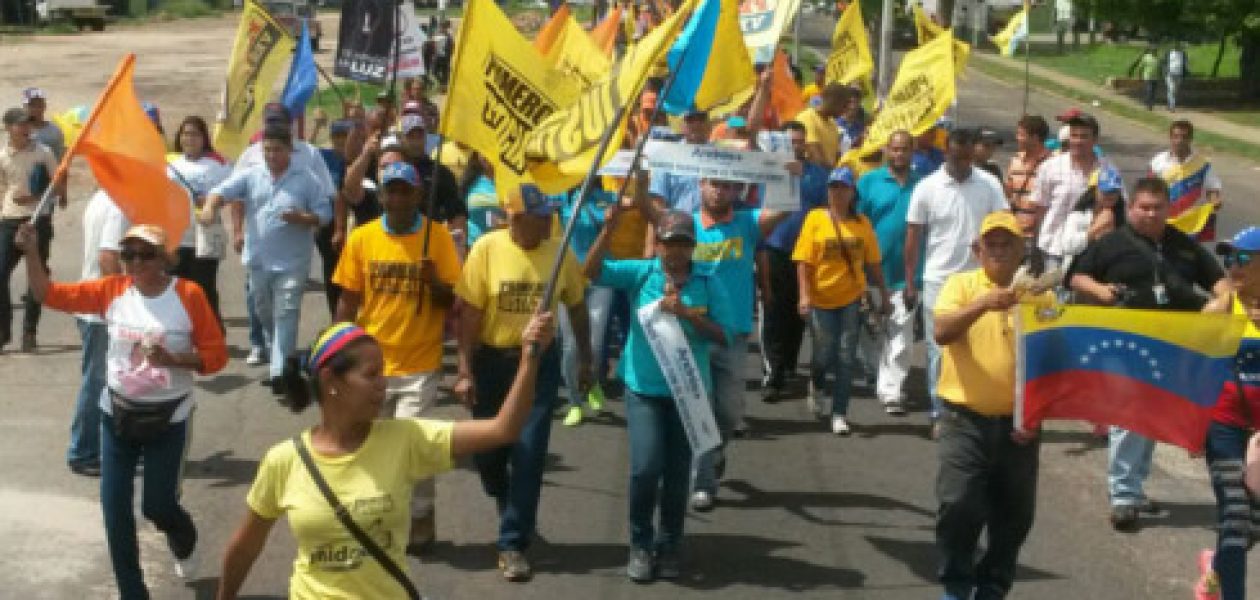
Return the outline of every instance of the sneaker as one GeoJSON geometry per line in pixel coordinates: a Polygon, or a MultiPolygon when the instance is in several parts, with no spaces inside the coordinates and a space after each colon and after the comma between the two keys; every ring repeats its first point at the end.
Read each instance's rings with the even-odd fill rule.
{"type": "Polygon", "coordinates": [[[591,410],[597,414],[603,411],[605,404],[605,395],[601,385],[597,383],[592,386],[592,387],[587,396],[587,402],[591,410]]]}
{"type": "Polygon", "coordinates": [[[676,549],[662,547],[657,552],[655,557],[656,567],[656,576],[661,579],[676,579],[680,577],[681,573],[681,563],[679,554],[676,549]]]}
{"type": "Polygon", "coordinates": [[[1144,498],[1137,506],[1137,509],[1140,514],[1158,516],[1163,514],[1161,506],[1156,502],[1148,498],[1144,498]]]}
{"type": "Polygon", "coordinates": [[[906,416],[906,411],[904,405],[900,400],[892,400],[884,403],[884,409],[887,415],[894,416],[906,416]]]}
{"type": "Polygon", "coordinates": [[[1133,532],[1137,530],[1138,516],[1138,507],[1133,505],[1118,505],[1111,508],[1109,519],[1112,526],[1116,531],[1125,532],[1133,532]]]}
{"type": "Polygon", "coordinates": [[[264,349],[260,347],[254,346],[251,349],[245,361],[247,365],[254,366],[259,366],[265,364],[265,355],[266,353],[264,349]]]}
{"type": "Polygon", "coordinates": [[[832,417],[831,424],[831,428],[834,434],[844,436],[851,434],[851,429],[845,417],[843,416],[837,415],[832,417]]]}
{"type": "Polygon", "coordinates": [[[71,472],[77,475],[88,477],[99,477],[101,473],[101,467],[99,462],[93,462],[89,463],[71,463],[68,465],[71,472]]]}
{"type": "Polygon", "coordinates": [[[1212,567],[1214,555],[1214,551],[1210,549],[1203,549],[1199,555],[1199,565],[1200,576],[1194,589],[1194,600],[1220,600],[1219,580],[1212,567]]]}
{"type": "Polygon", "coordinates": [[[568,409],[565,417],[563,423],[565,426],[572,427],[580,425],[583,419],[582,408],[577,405],[571,405],[568,409]]]}
{"type": "Polygon", "coordinates": [[[629,558],[626,569],[627,576],[632,581],[638,583],[646,583],[652,581],[654,576],[654,563],[652,554],[646,550],[638,548],[632,548],[630,552],[629,558]]]}
{"type": "Polygon", "coordinates": [[[200,560],[199,545],[193,547],[193,549],[188,556],[182,559],[176,557],[175,562],[175,574],[184,581],[193,581],[197,579],[199,575],[200,560]]]}
{"type": "Polygon", "coordinates": [[[522,552],[514,550],[501,550],[498,555],[498,566],[504,578],[510,582],[524,582],[532,579],[532,568],[522,552]]]}
{"type": "Polygon", "coordinates": [[[421,555],[434,543],[436,536],[436,524],[435,513],[431,512],[428,515],[412,519],[409,541],[406,547],[406,553],[415,556],[421,555]]]}
{"type": "Polygon", "coordinates": [[[693,493],[690,502],[692,509],[698,512],[707,512],[712,510],[714,506],[714,499],[712,493],[701,490],[693,493]]]}

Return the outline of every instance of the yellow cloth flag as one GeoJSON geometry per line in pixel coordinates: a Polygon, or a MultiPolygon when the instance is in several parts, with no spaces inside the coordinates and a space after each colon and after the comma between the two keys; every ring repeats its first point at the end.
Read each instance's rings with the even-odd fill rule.
{"type": "Polygon", "coordinates": [[[551,194],[563,192],[579,184],[593,163],[605,164],[620,147],[629,110],[624,111],[621,121],[617,121],[618,112],[636,101],[651,71],[661,62],[683,26],[694,10],[696,0],[688,0],[676,13],[645,36],[616,63],[606,77],[581,95],[575,103],[549,117],[532,131],[526,144],[526,153],[530,160],[529,171],[538,186],[545,192],[551,194]],[[596,156],[601,140],[611,130],[612,137],[603,156],[596,156]]]}
{"type": "Polygon", "coordinates": [[[1027,26],[1028,6],[1014,15],[1003,30],[990,38],[1003,56],[1013,56],[1018,47],[1019,42],[1027,39],[1028,31],[1027,26]]]}
{"type": "Polygon", "coordinates": [[[1217,211],[1217,205],[1212,203],[1203,203],[1195,206],[1174,217],[1169,218],[1167,223],[1184,233],[1193,237],[1201,233],[1206,227],[1211,217],[1217,211]]]}
{"type": "MultiPolygon", "coordinates": [[[[869,79],[874,67],[873,59],[870,50],[870,45],[861,14],[860,2],[852,2],[844,11],[837,23],[832,36],[832,54],[827,58],[825,81],[829,83],[839,83],[847,85],[862,82],[869,79]]],[[[864,89],[870,89],[870,84],[866,83],[864,89]]]]}
{"type": "Polygon", "coordinates": [[[580,80],[577,88],[584,90],[600,80],[608,73],[611,65],[610,60],[595,43],[587,32],[570,16],[565,22],[552,47],[544,53],[547,66],[580,80]]]}
{"type": "Polygon", "coordinates": [[[755,91],[757,77],[749,53],[728,51],[728,49],[743,47],[745,42],[739,19],[740,0],[723,0],[714,34],[713,47],[703,80],[695,96],[694,103],[696,107],[720,115],[732,113],[749,100],[755,91]]]}
{"type": "Polygon", "coordinates": [[[953,37],[952,31],[943,28],[931,20],[923,10],[921,5],[915,4],[913,8],[914,22],[919,46],[922,46],[944,33],[948,33],[950,38],[954,40],[954,50],[955,72],[958,77],[962,75],[971,50],[970,45],[953,37]]]}
{"type": "Polygon", "coordinates": [[[555,12],[543,26],[534,39],[534,47],[542,54],[547,54],[555,46],[557,41],[571,17],[571,12],[567,3],[565,3],[555,12]]]}
{"type": "Polygon", "coordinates": [[[493,0],[470,0],[463,18],[452,63],[452,79],[439,130],[444,137],[466,144],[489,159],[494,166],[496,186],[501,196],[527,179],[525,144],[531,132],[548,117],[570,105],[577,96],[578,89],[573,78],[548,67],[533,45],[518,32],[493,0]]]}
{"type": "Polygon", "coordinates": [[[282,25],[277,22],[255,0],[246,0],[229,60],[223,98],[222,116],[216,127],[214,138],[214,148],[228,159],[234,159],[248,146],[250,137],[260,127],[263,107],[270,101],[274,85],[281,71],[290,64],[296,42],[282,25]]]}
{"type": "Polygon", "coordinates": [[[840,163],[856,165],[859,158],[881,150],[887,143],[892,133],[904,129],[916,135],[928,130],[948,109],[956,94],[953,55],[949,36],[940,36],[908,53],[904,57],[883,109],[879,111],[868,128],[863,145],[846,153],[840,163]]]}

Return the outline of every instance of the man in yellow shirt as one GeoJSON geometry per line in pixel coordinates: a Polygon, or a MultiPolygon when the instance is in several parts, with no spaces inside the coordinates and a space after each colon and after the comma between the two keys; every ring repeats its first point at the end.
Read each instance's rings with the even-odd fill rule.
{"type": "MultiPolygon", "coordinates": [[[[384,360],[384,374],[387,379],[387,398],[382,412],[385,417],[409,418],[421,417],[435,402],[441,377],[442,344],[446,314],[454,299],[453,286],[461,271],[453,237],[445,225],[420,215],[421,192],[418,174],[410,164],[399,160],[381,169],[383,216],[352,231],[333,276],[334,283],[344,288],[336,309],[335,322],[356,322],[380,342],[384,360]]],[[[418,485],[412,499],[412,525],[408,550],[415,553],[435,538],[434,480],[430,479],[418,485]]]]}
{"type": "MultiPolygon", "coordinates": [[[[554,214],[560,204],[529,184],[507,192],[508,227],[484,234],[471,248],[455,291],[463,303],[460,309],[458,378],[454,390],[477,419],[496,415],[508,392],[520,357],[523,331],[540,302],[562,239],[551,235],[554,214]]],[[[511,582],[527,581],[533,572],[524,554],[533,536],[552,419],[561,377],[559,345],[552,345],[542,357],[536,382],[534,407],[515,445],[473,456],[486,493],[496,499],[500,520],[498,565],[504,577],[511,582]]],[[[566,306],[577,346],[579,391],[584,395],[591,379],[591,353],[588,312],[584,302],[585,282],[573,253],[567,249],[556,284],[555,297],[566,306]]]]}
{"type": "Polygon", "coordinates": [[[809,160],[830,169],[834,167],[843,150],[841,143],[841,132],[835,121],[836,117],[840,116],[845,108],[850,91],[845,86],[834,83],[823,88],[821,101],[817,107],[811,107],[802,111],[795,119],[806,127],[806,151],[809,160]]]}
{"type": "Polygon", "coordinates": [[[1015,429],[1012,417],[1015,393],[1015,335],[1012,310],[1027,290],[1013,280],[1024,255],[1022,229],[1012,212],[1002,211],[989,214],[981,223],[979,239],[973,246],[982,268],[954,274],[946,282],[936,302],[934,336],[943,351],[938,393],[946,402],[940,422],[940,463],[936,488],[939,505],[936,530],[937,545],[942,554],[941,580],[948,598],[1003,598],[1012,588],[1019,551],[1031,527],[1035,509],[1039,445],[1036,434],[1015,429]],[[977,562],[975,556],[980,532],[988,529],[987,553],[977,562]]]}

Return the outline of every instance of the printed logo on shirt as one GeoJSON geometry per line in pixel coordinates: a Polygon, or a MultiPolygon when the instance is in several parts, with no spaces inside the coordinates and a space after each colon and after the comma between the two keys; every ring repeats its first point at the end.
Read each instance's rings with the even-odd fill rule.
{"type": "Polygon", "coordinates": [[[532,314],[539,303],[545,290],[545,283],[533,281],[502,281],[499,285],[497,300],[497,310],[504,313],[532,314]]]}
{"type": "Polygon", "coordinates": [[[698,243],[693,254],[693,260],[707,262],[720,262],[730,260],[741,260],[744,255],[744,240],[741,236],[716,242],[698,243]]]}
{"type": "MultiPolygon", "coordinates": [[[[357,570],[367,561],[373,560],[364,548],[346,532],[335,541],[317,546],[310,553],[309,561],[311,569],[327,572],[344,572],[357,570]]],[[[384,523],[383,515],[392,512],[394,508],[394,501],[389,493],[378,496],[357,499],[348,507],[353,519],[373,541],[387,551],[393,546],[392,534],[384,523]]]]}
{"type": "MultiPolygon", "coordinates": [[[[840,241],[834,238],[831,238],[824,241],[823,245],[822,258],[823,261],[846,261],[845,251],[842,251],[840,241]]],[[[843,243],[847,251],[849,257],[853,257],[862,256],[863,242],[861,238],[844,238],[843,243]]]]}
{"type": "Polygon", "coordinates": [[[372,291],[378,293],[415,296],[419,295],[424,286],[421,263],[409,262],[370,261],[368,266],[369,284],[372,291]]]}

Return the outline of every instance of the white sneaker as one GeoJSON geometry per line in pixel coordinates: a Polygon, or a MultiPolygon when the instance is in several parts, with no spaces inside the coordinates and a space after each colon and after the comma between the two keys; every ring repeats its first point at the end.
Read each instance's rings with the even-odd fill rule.
{"type": "Polygon", "coordinates": [[[706,512],[713,509],[714,501],[712,494],[706,491],[696,491],[692,496],[690,504],[693,510],[700,512],[706,512]]]}
{"type": "Polygon", "coordinates": [[[193,550],[188,557],[181,559],[175,558],[175,571],[176,575],[185,581],[193,581],[197,579],[199,575],[200,559],[200,543],[193,550]]]}
{"type": "Polygon", "coordinates": [[[247,365],[254,366],[258,366],[265,363],[264,355],[265,353],[263,348],[254,346],[251,349],[245,361],[247,365]]]}
{"type": "Polygon", "coordinates": [[[844,436],[848,436],[851,432],[850,427],[845,417],[841,416],[832,416],[831,427],[834,434],[844,436]]]}

